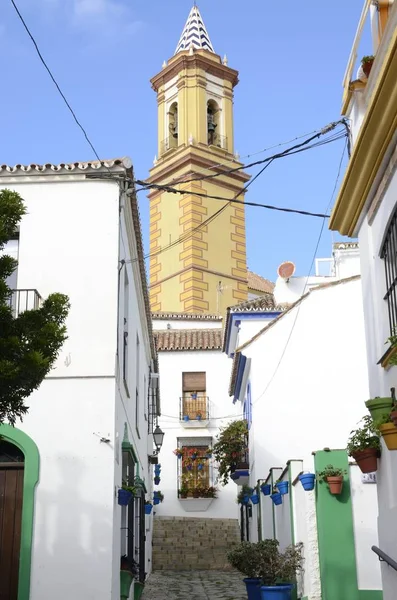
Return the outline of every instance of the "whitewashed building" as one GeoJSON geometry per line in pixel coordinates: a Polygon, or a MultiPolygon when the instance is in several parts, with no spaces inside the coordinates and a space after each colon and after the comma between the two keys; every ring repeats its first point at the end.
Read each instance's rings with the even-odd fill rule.
{"type": "MultiPolygon", "coordinates": [[[[278,479],[288,482],[289,492],[280,507],[273,504],[269,496],[260,495],[259,504],[241,508],[240,514],[246,539],[278,538],[282,547],[301,541],[305,543],[305,580],[300,583],[298,596],[318,600],[323,596],[335,599],[356,598],[360,590],[372,590],[376,599],[381,586],[378,560],[369,547],[377,543],[376,520],[377,499],[374,487],[363,485],[355,474],[346,480],[344,503],[339,503],[318,484],[316,492],[303,493],[298,477],[303,471],[318,472],[331,463],[351,473],[347,455],[344,450],[349,434],[364,412],[363,403],[369,396],[365,352],[365,343],[358,247],[357,243],[334,244],[332,259],[328,259],[328,275],[294,278],[292,262],[288,277],[278,277],[273,294],[229,308],[226,324],[224,350],[234,360],[229,391],[237,413],[245,413],[249,429],[249,447],[250,485],[254,487],[263,483],[273,486],[278,479]],[[337,592],[334,576],[330,576],[332,564],[342,566],[338,560],[339,545],[348,548],[352,555],[343,566],[347,582],[345,588],[337,592]],[[339,521],[346,523],[341,540],[328,529],[328,525],[339,521]],[[368,508],[370,514],[363,523],[362,515],[368,508]],[[354,545],[354,535],[360,546],[358,551],[354,545]],[[329,495],[334,501],[329,506],[329,495]],[[353,507],[352,493],[356,499],[353,507]],[[333,449],[324,453],[323,448],[333,449]],[[343,504],[342,515],[338,512],[343,504]]],[[[317,261],[317,272],[324,271],[324,261],[317,261]]]]}
{"type": "Polygon", "coordinates": [[[0,499],[0,522],[12,524],[13,531],[0,537],[1,596],[10,600],[42,600],[46,598],[115,600],[120,598],[120,559],[124,554],[138,563],[138,579],[142,583],[151,569],[151,542],[152,516],[145,516],[144,500],[151,499],[153,476],[149,458],[154,452],[152,431],[159,411],[158,370],[149,309],[138,208],[133,186],[131,160],[124,158],[105,162],[0,167],[0,187],[14,190],[22,196],[27,208],[17,237],[8,248],[18,259],[18,267],[13,277],[13,304],[15,311],[36,306],[51,292],[60,292],[69,296],[71,307],[67,323],[68,337],[51,372],[28,400],[29,411],[24,421],[13,428],[6,424],[0,425],[0,499]],[[126,478],[141,481],[142,494],[125,508],[118,505],[118,491],[126,478]],[[19,485],[10,472],[11,466],[21,473],[19,485]]]}
{"type": "MultiPolygon", "coordinates": [[[[397,188],[397,135],[396,131],[397,113],[397,3],[390,0],[380,2],[368,1],[364,2],[343,83],[343,103],[342,112],[350,121],[352,136],[351,154],[330,221],[330,228],[350,237],[358,237],[360,246],[366,341],[370,398],[389,396],[397,384],[397,369],[389,363],[396,350],[387,342],[397,326],[397,304],[396,289],[397,261],[396,256],[397,212],[396,192],[397,188]],[[366,76],[359,66],[357,60],[372,53],[374,60],[366,76]],[[366,30],[371,32],[370,39],[365,34],[366,30]]],[[[396,597],[397,575],[397,484],[394,476],[397,468],[397,452],[388,450],[382,440],[382,457],[378,462],[379,548],[387,562],[382,562],[382,579],[385,600],[392,600],[396,597]]]]}

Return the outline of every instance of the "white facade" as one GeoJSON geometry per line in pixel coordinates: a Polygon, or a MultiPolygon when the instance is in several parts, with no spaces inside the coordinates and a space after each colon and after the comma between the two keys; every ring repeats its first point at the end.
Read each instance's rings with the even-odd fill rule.
{"type": "MultiPolygon", "coordinates": [[[[217,497],[210,502],[206,499],[189,499],[185,500],[178,498],[181,467],[180,460],[173,453],[178,444],[196,446],[201,442],[213,447],[220,427],[230,422],[234,417],[235,411],[227,392],[230,375],[230,362],[220,347],[212,350],[163,350],[159,346],[159,368],[161,372],[161,382],[160,386],[162,413],[158,423],[165,434],[163,446],[159,456],[161,467],[161,482],[159,486],[165,497],[164,502],[155,507],[155,513],[162,516],[220,518],[238,518],[238,508],[236,500],[238,488],[233,482],[223,486],[217,483],[217,471],[213,459],[209,459],[210,484],[217,487],[217,497]],[[180,399],[183,394],[182,382],[183,373],[206,372],[206,389],[205,394],[208,399],[209,420],[203,425],[193,420],[188,423],[184,423],[180,409],[180,399]]],[[[183,315],[159,319],[154,315],[153,327],[155,331],[192,330],[217,329],[221,334],[222,321],[218,318],[212,318],[204,315],[196,318],[184,318],[183,315]]]]}
{"type": "MultiPolygon", "coordinates": [[[[153,439],[148,434],[148,402],[150,374],[156,363],[145,302],[146,286],[140,267],[141,244],[136,200],[123,192],[115,179],[131,177],[130,160],[109,162],[108,167],[83,163],[73,169],[57,168],[4,170],[0,172],[0,187],[17,191],[26,203],[27,213],[21,220],[16,288],[37,290],[43,299],[55,291],[69,296],[71,307],[66,325],[68,337],[50,374],[28,400],[29,411],[24,421],[15,425],[30,437],[37,446],[40,462],[39,479],[35,494],[29,600],[57,597],[59,600],[120,599],[120,555],[126,554],[125,531],[121,530],[125,510],[118,505],[117,494],[122,482],[122,441],[129,441],[137,458],[135,473],[145,481],[149,497],[152,490],[152,477],[147,455],[153,453],[153,439]],[[128,331],[128,352],[124,369],[123,338],[127,327],[128,331]],[[113,181],[103,179],[110,171],[113,181]],[[88,179],[94,174],[103,178],[88,179]]],[[[145,565],[141,565],[142,572],[151,572],[151,533],[150,529],[147,534],[145,565]]]]}

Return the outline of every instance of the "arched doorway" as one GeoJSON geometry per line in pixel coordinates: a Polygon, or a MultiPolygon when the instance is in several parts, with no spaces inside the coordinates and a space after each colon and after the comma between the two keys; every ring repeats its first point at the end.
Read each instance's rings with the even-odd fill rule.
{"type": "Polygon", "coordinates": [[[0,438],[0,583],[0,600],[17,600],[18,596],[19,564],[21,538],[24,471],[24,454],[17,446],[0,438]]]}

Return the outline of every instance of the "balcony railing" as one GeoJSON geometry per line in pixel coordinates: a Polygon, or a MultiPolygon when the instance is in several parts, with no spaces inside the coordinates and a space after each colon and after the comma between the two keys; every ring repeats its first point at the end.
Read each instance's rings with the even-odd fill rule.
{"type": "Polygon", "coordinates": [[[18,289],[16,290],[11,290],[11,295],[9,296],[8,305],[12,310],[14,318],[15,317],[27,310],[35,310],[40,308],[42,302],[42,298],[36,289],[18,289]]]}
{"type": "Polygon", "coordinates": [[[185,396],[180,398],[180,420],[186,422],[197,421],[198,423],[201,421],[205,421],[209,419],[209,398],[204,395],[199,394],[189,397],[185,396]]]}

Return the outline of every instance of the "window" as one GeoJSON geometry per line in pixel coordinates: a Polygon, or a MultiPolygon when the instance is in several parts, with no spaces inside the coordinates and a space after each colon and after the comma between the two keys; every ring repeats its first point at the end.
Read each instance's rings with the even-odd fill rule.
{"type": "Polygon", "coordinates": [[[397,211],[396,211],[389,224],[382,248],[381,257],[384,261],[385,266],[386,288],[386,293],[384,297],[387,302],[389,319],[390,333],[392,334],[396,333],[397,321],[397,235],[397,211]]]}
{"type": "Polygon", "coordinates": [[[123,378],[125,387],[128,395],[129,395],[128,383],[129,369],[129,357],[128,346],[129,342],[128,338],[129,332],[129,283],[128,276],[126,270],[124,272],[124,301],[123,336],[123,361],[122,365],[123,369],[123,378]]]}
{"type": "Polygon", "coordinates": [[[208,399],[206,393],[206,372],[184,372],[182,375],[182,388],[181,417],[182,419],[186,416],[193,420],[200,414],[202,419],[208,419],[208,399]]]}
{"type": "Polygon", "coordinates": [[[140,437],[139,430],[140,404],[140,396],[139,392],[140,380],[140,342],[137,334],[136,341],[136,394],[135,417],[135,424],[138,437],[140,437]]]}
{"type": "Polygon", "coordinates": [[[179,439],[178,446],[182,451],[182,457],[178,462],[179,490],[184,490],[188,497],[196,496],[197,497],[206,497],[208,488],[212,486],[212,469],[211,456],[212,438],[202,438],[189,438],[179,439]]]}

